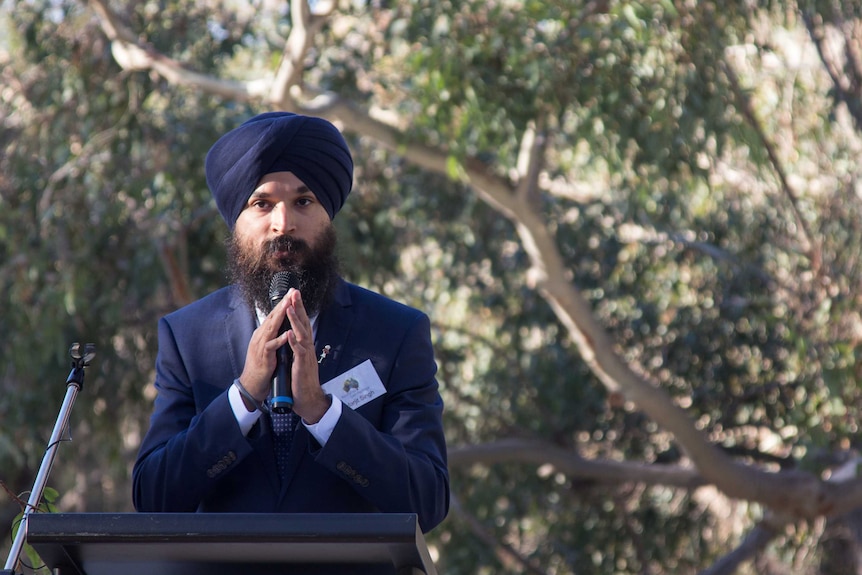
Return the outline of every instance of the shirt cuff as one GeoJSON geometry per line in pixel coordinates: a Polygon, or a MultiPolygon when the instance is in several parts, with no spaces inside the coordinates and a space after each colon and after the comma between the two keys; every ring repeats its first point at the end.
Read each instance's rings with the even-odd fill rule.
{"type": "Polygon", "coordinates": [[[250,430],[260,417],[262,413],[258,410],[249,412],[245,405],[241,394],[235,383],[229,387],[228,396],[230,405],[243,436],[247,436],[250,430]]]}
{"type": "Polygon", "coordinates": [[[331,404],[329,408],[318,422],[314,424],[308,424],[303,421],[303,424],[322,447],[326,444],[340,418],[342,411],[342,402],[335,396],[331,396],[331,404]]]}

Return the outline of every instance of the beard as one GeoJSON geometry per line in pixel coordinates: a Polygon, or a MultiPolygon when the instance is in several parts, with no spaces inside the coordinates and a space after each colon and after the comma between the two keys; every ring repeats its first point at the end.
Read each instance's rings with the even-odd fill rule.
{"type": "Polygon", "coordinates": [[[313,245],[290,236],[279,236],[262,244],[260,248],[243,243],[234,232],[226,241],[228,275],[231,282],[238,285],[247,303],[269,313],[273,307],[269,294],[272,277],[277,271],[290,271],[297,279],[304,306],[309,316],[317,314],[331,299],[339,272],[339,266],[335,250],[337,241],[334,229],[330,223],[313,241],[313,245]],[[278,256],[284,252],[287,256],[278,256]]]}

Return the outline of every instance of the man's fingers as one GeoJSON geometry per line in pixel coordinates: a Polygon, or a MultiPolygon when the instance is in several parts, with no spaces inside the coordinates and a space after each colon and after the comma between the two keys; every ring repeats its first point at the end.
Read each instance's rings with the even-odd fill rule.
{"type": "Polygon", "coordinates": [[[264,350],[268,353],[274,352],[285,343],[288,341],[287,332],[285,332],[272,339],[267,339],[264,343],[264,350]]]}
{"type": "Polygon", "coordinates": [[[281,326],[286,315],[286,310],[289,304],[289,300],[286,295],[271,311],[266,318],[269,325],[269,330],[272,332],[276,332],[281,326]]]}

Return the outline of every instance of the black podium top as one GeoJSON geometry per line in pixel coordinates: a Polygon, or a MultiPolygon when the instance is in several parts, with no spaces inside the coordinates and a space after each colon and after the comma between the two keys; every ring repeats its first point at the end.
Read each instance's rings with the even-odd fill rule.
{"type": "Polygon", "coordinates": [[[221,575],[320,574],[437,575],[415,514],[286,514],[58,513],[29,514],[27,521],[27,539],[49,567],[61,575],[221,575]]]}

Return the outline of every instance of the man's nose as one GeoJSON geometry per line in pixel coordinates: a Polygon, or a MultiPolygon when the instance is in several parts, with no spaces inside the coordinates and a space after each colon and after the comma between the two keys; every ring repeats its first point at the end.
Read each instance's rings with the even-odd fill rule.
{"type": "Polygon", "coordinates": [[[271,215],[271,227],[273,232],[280,235],[286,235],[292,233],[295,229],[295,224],[294,219],[287,206],[284,202],[280,202],[274,206],[271,215]]]}

